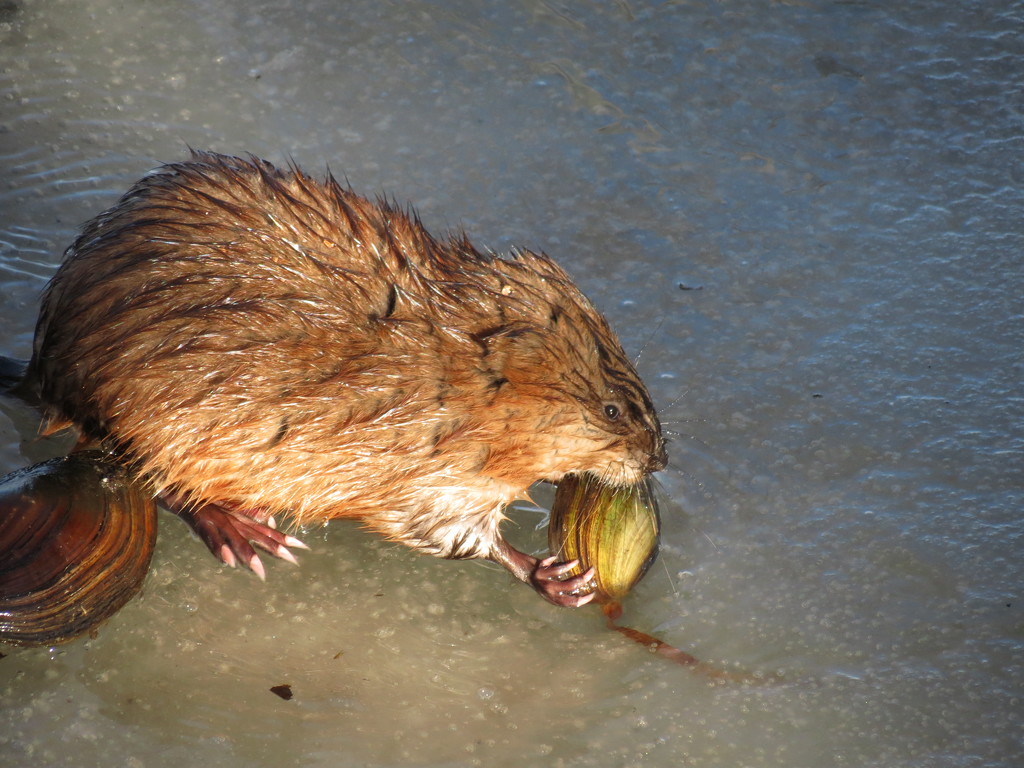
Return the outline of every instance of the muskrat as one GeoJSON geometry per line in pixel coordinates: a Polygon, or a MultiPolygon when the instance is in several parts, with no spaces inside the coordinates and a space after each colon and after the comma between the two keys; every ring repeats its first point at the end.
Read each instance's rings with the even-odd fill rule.
{"type": "Polygon", "coordinates": [[[608,324],[560,267],[544,254],[519,249],[504,257],[476,250],[463,234],[435,240],[414,216],[383,200],[371,202],[333,180],[316,181],[293,166],[280,170],[264,160],[194,152],[188,161],[166,165],[139,181],[112,208],[86,224],[44,292],[32,357],[19,390],[39,403],[49,432],[70,426],[132,468],[164,505],[187,520],[215,554],[230,565],[240,560],[263,575],[253,545],[288,560],[299,541],[275,529],[277,517],[300,526],[351,517],[391,539],[442,558],[489,558],[558,606],[588,603],[591,572],[564,578],[574,564],[539,559],[511,548],[499,531],[504,508],[539,480],[557,482],[565,473],[589,471],[610,483],[629,484],[666,465],[665,446],[650,395],[608,324]]]}

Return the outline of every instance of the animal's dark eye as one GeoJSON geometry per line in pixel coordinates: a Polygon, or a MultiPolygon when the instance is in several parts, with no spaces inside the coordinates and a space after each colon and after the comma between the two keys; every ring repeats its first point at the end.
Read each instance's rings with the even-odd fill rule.
{"type": "Polygon", "coordinates": [[[617,421],[621,415],[620,408],[616,404],[608,403],[604,407],[604,415],[611,421],[617,421]]]}

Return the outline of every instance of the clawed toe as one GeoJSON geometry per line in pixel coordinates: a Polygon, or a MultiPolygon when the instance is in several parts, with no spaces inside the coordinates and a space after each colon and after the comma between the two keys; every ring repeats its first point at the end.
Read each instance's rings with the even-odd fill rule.
{"type": "Polygon", "coordinates": [[[242,513],[213,504],[195,506],[179,503],[178,499],[169,496],[162,499],[166,507],[184,520],[217,558],[232,568],[241,562],[262,580],[266,578],[265,568],[254,547],[261,549],[273,556],[297,565],[297,561],[289,548],[308,549],[306,545],[298,539],[277,530],[275,521],[271,518],[265,525],[242,513]]]}
{"type": "Polygon", "coordinates": [[[576,560],[558,563],[554,556],[539,561],[531,577],[531,583],[539,594],[553,604],[566,607],[579,607],[589,603],[597,596],[593,589],[594,568],[591,568],[580,574],[563,578],[577,568],[579,564],[576,560]]]}

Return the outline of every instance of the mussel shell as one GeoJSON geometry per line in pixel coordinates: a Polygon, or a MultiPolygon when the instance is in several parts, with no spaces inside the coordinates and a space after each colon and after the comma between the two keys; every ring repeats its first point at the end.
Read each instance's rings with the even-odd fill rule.
{"type": "Polygon", "coordinates": [[[653,479],[649,477],[634,485],[624,486],[609,485],[590,473],[566,475],[559,483],[551,513],[548,530],[550,551],[563,561],[578,559],[581,564],[576,573],[594,566],[596,590],[604,600],[617,600],[629,592],[647,571],[657,556],[660,534],[660,517],[653,479]]]}
{"type": "Polygon", "coordinates": [[[157,512],[154,498],[120,466],[99,451],[84,451],[15,472],[0,479],[0,642],[18,645],[48,645],[63,642],[87,632],[121,608],[138,591],[147,572],[155,544],[157,512]]]}

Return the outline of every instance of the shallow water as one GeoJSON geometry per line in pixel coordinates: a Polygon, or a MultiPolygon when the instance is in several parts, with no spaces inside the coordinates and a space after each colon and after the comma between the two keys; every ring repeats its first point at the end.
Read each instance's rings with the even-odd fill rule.
{"type": "MultiPolygon", "coordinates": [[[[725,666],[783,676],[783,684],[713,686],[606,631],[596,611],[550,608],[495,568],[423,558],[341,524],[308,533],[301,569],[271,563],[268,583],[218,567],[177,521],[166,515],[145,593],[91,638],[57,649],[4,649],[0,664],[0,750],[5,765],[219,765],[904,766],[1019,765],[1023,755],[1024,622],[1022,618],[1024,293],[1021,225],[1024,135],[1024,7],[1020,3],[728,2],[262,2],[187,0],[154,3],[6,0],[0,9],[0,353],[27,357],[39,292],[76,229],[154,165],[184,157],[186,145],[297,162],[414,204],[432,230],[464,227],[479,246],[543,248],[564,264],[622,335],[673,432],[662,557],[626,605],[629,620],[700,657],[725,666]],[[291,684],[290,702],[268,689],[291,684]]],[[[8,400],[0,410],[0,470],[12,470],[58,449],[32,442],[33,416],[8,400]]],[[[541,512],[522,510],[515,536],[541,548],[541,512]]]]}

